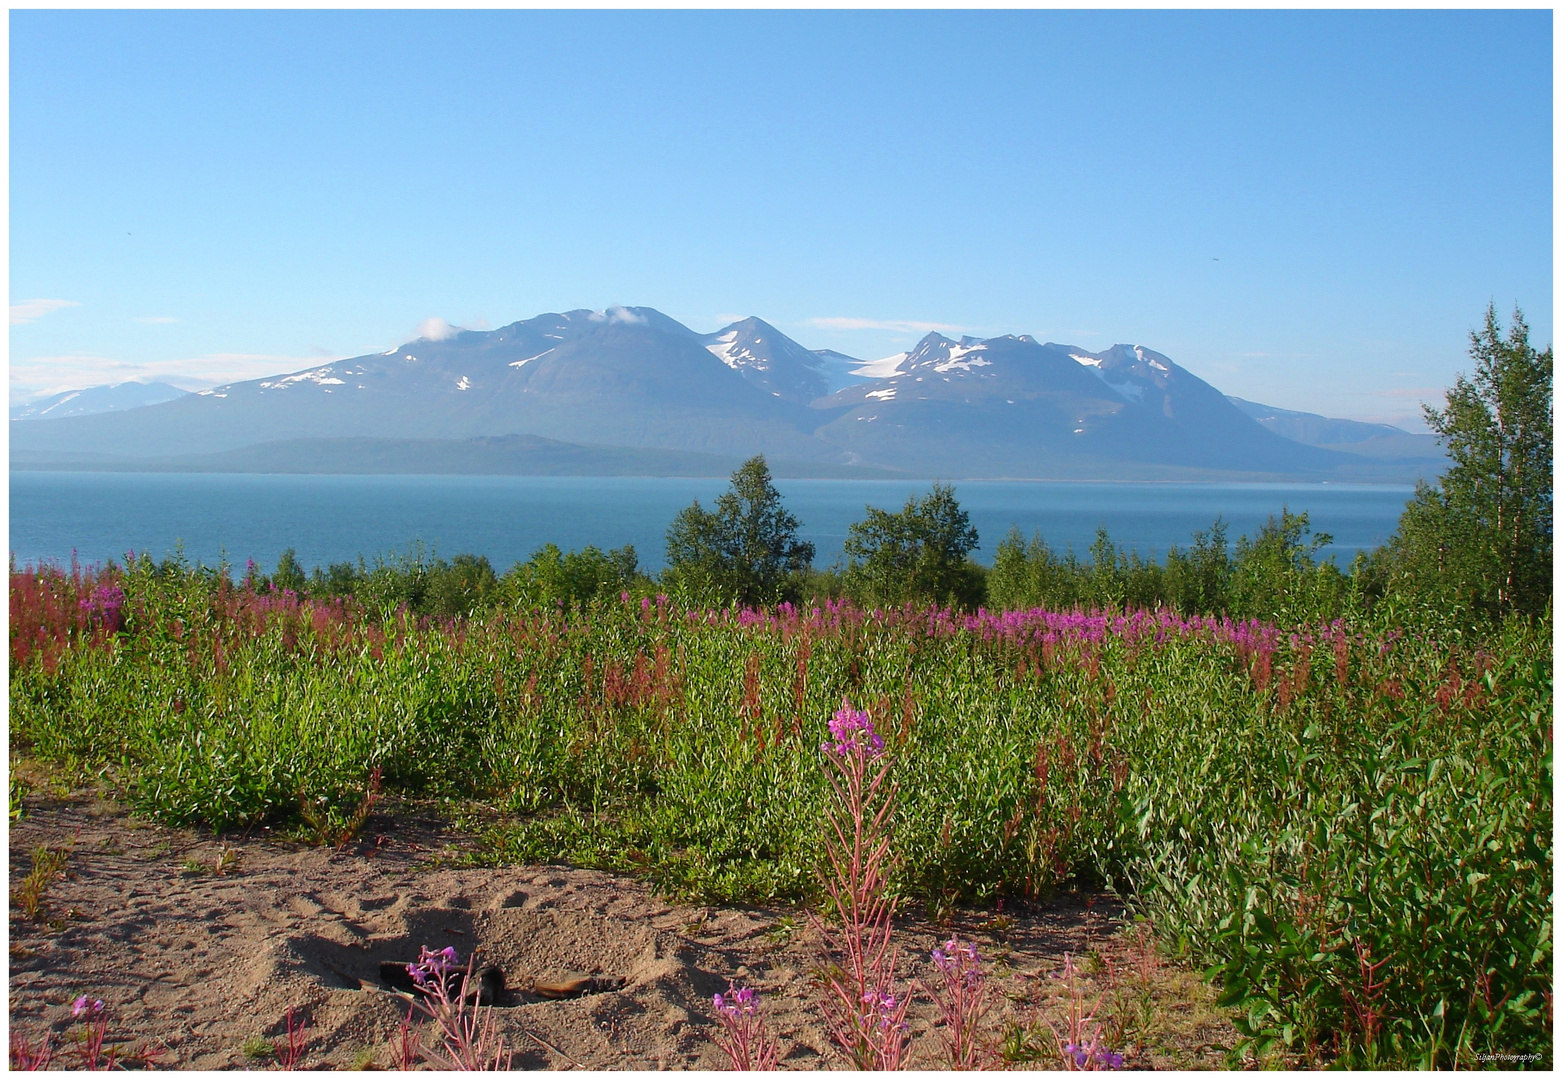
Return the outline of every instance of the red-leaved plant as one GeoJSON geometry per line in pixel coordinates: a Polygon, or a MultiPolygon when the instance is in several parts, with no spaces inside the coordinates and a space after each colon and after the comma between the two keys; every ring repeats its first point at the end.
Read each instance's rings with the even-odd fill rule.
{"type": "Polygon", "coordinates": [[[464,1071],[509,1071],[513,1055],[495,1027],[492,1006],[485,1008],[478,1006],[477,980],[473,976],[474,954],[468,961],[464,971],[459,967],[459,957],[454,947],[434,952],[421,946],[419,960],[407,968],[422,996],[414,1005],[436,1026],[440,1038],[436,1046],[420,1046],[419,1051],[436,1069],[464,1071]]]}
{"type": "Polygon", "coordinates": [[[823,972],[825,992],[821,1007],[832,1039],[858,1069],[883,1070],[899,1069],[906,1045],[908,996],[894,987],[894,971],[898,955],[892,943],[895,900],[887,888],[891,854],[891,830],[896,788],[889,780],[892,762],[868,715],[845,701],[830,723],[831,738],[820,746],[833,797],[826,812],[825,846],[828,868],[824,883],[833,924],[810,913],[810,918],[832,956],[844,959],[844,966],[829,962],[823,972]]]}
{"type": "Polygon", "coordinates": [[[941,1034],[947,1067],[958,1070],[979,1070],[985,1063],[978,1035],[978,1028],[989,1007],[980,956],[974,942],[963,942],[953,937],[942,946],[932,950],[931,959],[938,977],[931,982],[930,995],[939,1009],[943,1026],[941,1034]]]}
{"type": "Polygon", "coordinates": [[[728,994],[714,994],[713,1004],[717,1019],[723,1030],[715,1041],[726,1056],[734,1071],[771,1071],[777,1068],[779,1049],[758,1011],[758,994],[751,987],[739,987],[729,983],[728,994]]]}

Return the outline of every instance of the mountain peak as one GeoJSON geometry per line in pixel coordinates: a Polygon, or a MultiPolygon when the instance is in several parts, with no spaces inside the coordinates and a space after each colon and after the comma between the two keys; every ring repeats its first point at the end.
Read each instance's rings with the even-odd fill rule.
{"type": "Polygon", "coordinates": [[[830,392],[830,381],[824,373],[826,362],[822,355],[807,349],[758,317],[750,316],[698,339],[712,354],[751,382],[775,396],[801,404],[805,404],[830,392]]]}

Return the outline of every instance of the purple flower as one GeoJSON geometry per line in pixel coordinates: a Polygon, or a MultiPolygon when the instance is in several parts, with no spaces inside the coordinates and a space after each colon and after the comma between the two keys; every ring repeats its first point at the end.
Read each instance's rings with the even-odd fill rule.
{"type": "Polygon", "coordinates": [[[758,1009],[758,993],[750,987],[733,985],[729,982],[729,989],[726,995],[718,993],[713,996],[713,1004],[716,1012],[735,1020],[741,1017],[754,1015],[758,1009]]]}
{"type": "Polygon", "coordinates": [[[1121,1068],[1124,1060],[1122,1054],[1102,1049],[1094,1041],[1088,1046],[1081,1046],[1070,1042],[1064,1046],[1064,1051],[1073,1057],[1077,1069],[1116,1070],[1121,1068]]]}
{"type": "Polygon", "coordinates": [[[100,585],[94,589],[90,596],[81,600],[79,605],[86,615],[89,623],[100,625],[112,632],[116,632],[123,627],[123,610],[126,596],[118,585],[100,585]]]}
{"type": "Polygon", "coordinates": [[[84,1017],[97,1015],[104,1010],[106,1004],[100,999],[93,1000],[83,993],[72,1005],[72,1018],[80,1019],[84,1017]]]}
{"type": "Polygon", "coordinates": [[[408,974],[420,988],[435,978],[442,982],[445,976],[451,969],[459,964],[460,959],[456,948],[449,947],[437,952],[430,951],[426,946],[421,946],[419,961],[407,965],[408,974]]]}
{"type": "MultiPolygon", "coordinates": [[[[854,752],[864,753],[871,758],[880,754],[884,748],[884,741],[874,730],[872,722],[867,712],[853,709],[848,701],[843,701],[842,708],[835,713],[829,724],[830,733],[835,742],[832,748],[836,754],[843,755],[854,752]]],[[[825,742],[821,748],[831,748],[831,743],[825,742]]]]}

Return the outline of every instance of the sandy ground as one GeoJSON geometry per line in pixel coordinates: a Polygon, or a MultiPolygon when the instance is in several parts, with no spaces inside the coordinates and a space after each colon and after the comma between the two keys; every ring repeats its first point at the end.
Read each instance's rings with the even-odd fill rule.
{"type": "MultiPolygon", "coordinates": [[[[724,1068],[727,1063],[712,1041],[711,997],[734,978],[758,988],[786,1068],[841,1067],[818,1019],[810,974],[821,961],[820,943],[801,911],[691,906],[665,902],[639,881],[564,866],[460,869],[445,865],[462,840],[411,810],[373,818],[349,851],[305,846],[263,834],[224,839],[147,824],[90,791],[29,797],[25,816],[11,823],[9,870],[13,895],[40,844],[69,847],[65,873],[54,881],[35,920],[10,910],[10,1030],[35,1042],[51,1030],[58,1046],[71,1047],[70,1002],[83,993],[106,1002],[110,1045],[158,1047],[160,1068],[275,1068],[257,1041],[283,1039],[288,1009],[307,1021],[305,1068],[386,1068],[398,1061],[393,1044],[408,1009],[408,999],[378,986],[380,962],[414,960],[420,945],[480,953],[504,973],[507,988],[493,1011],[521,1069],[724,1068]],[[581,976],[597,976],[596,991],[561,1000],[539,998],[536,985],[581,976]]],[[[1065,952],[1118,958],[1114,970],[1132,967],[1112,897],[1073,894],[994,922],[991,912],[962,912],[944,926],[908,918],[897,929],[905,977],[929,979],[928,949],[954,932],[977,941],[988,960],[994,1006],[986,1022],[995,1044],[1005,1024],[1057,1017],[1062,985],[1055,976],[1065,952]]],[[[1231,1031],[1207,1006],[1207,994],[1189,974],[1168,969],[1155,974],[1166,1033],[1150,1047],[1128,1047],[1127,1067],[1219,1066],[1231,1031]]],[[[909,1065],[938,1068],[936,1036],[918,1040],[909,1065]]],[[[912,1034],[927,1033],[934,1010],[923,995],[911,1013],[912,1034]]]]}

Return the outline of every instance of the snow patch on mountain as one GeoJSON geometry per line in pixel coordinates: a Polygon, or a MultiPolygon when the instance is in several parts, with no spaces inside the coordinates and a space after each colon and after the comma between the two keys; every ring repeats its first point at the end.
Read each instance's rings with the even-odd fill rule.
{"type": "Polygon", "coordinates": [[[1152,367],[1163,372],[1169,373],[1170,369],[1157,358],[1157,354],[1146,355],[1146,350],[1141,346],[1134,346],[1134,351],[1139,360],[1147,363],[1152,367]]]}
{"type": "Polygon", "coordinates": [[[902,373],[901,365],[907,360],[910,354],[906,352],[902,352],[877,360],[867,362],[851,370],[851,374],[866,380],[873,380],[893,377],[902,373]]]}
{"type": "Polygon", "coordinates": [[[343,380],[335,377],[331,366],[303,372],[270,381],[264,381],[259,384],[262,389],[284,389],[291,385],[303,382],[312,382],[322,386],[329,385],[343,385],[343,380]]]}
{"type": "Polygon", "coordinates": [[[975,344],[970,346],[962,345],[953,346],[945,360],[934,365],[933,370],[942,373],[954,370],[971,371],[974,367],[991,366],[991,361],[982,358],[964,359],[971,354],[986,350],[986,344],[975,344]]]}
{"type": "Polygon", "coordinates": [[[739,340],[739,330],[731,329],[719,335],[715,341],[704,347],[729,367],[737,370],[750,365],[760,370],[768,370],[770,364],[768,358],[756,355],[739,340]]]}

